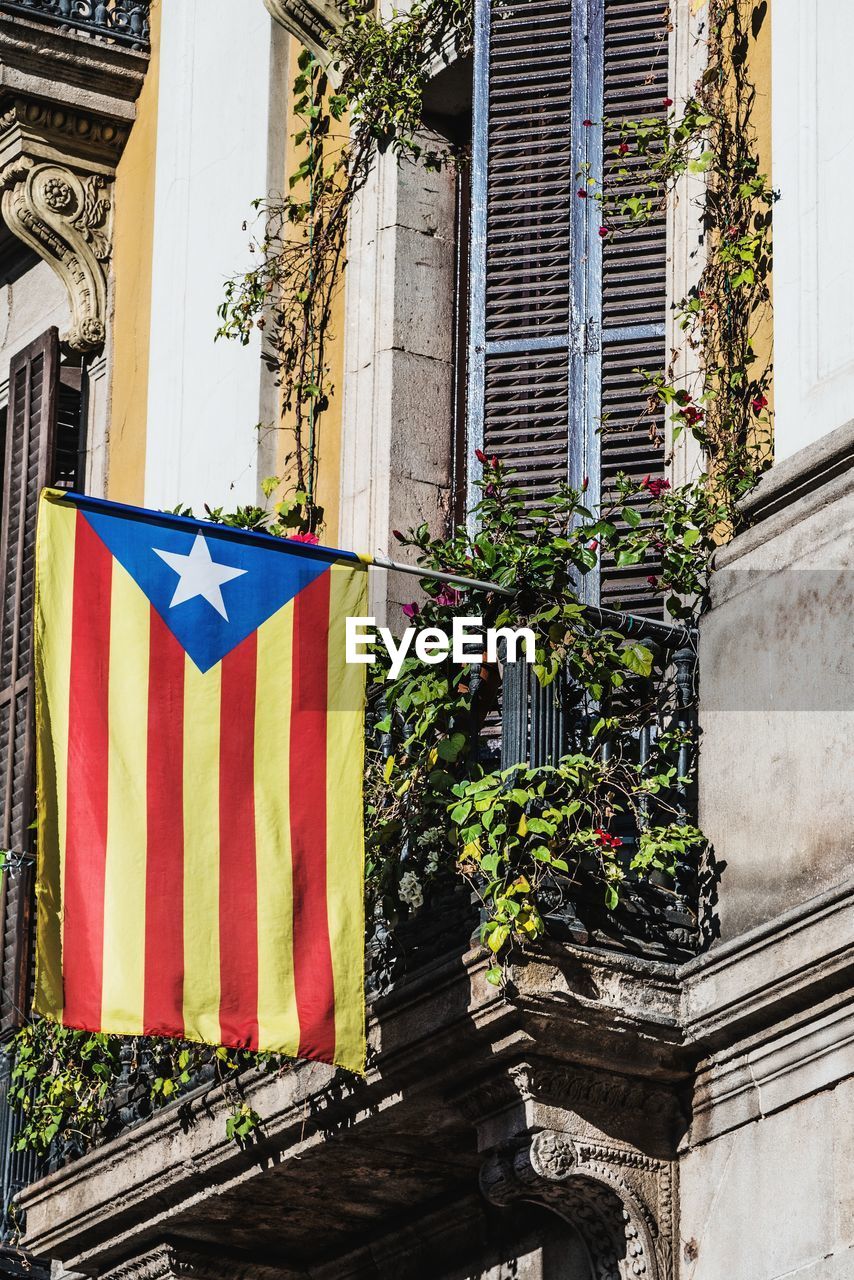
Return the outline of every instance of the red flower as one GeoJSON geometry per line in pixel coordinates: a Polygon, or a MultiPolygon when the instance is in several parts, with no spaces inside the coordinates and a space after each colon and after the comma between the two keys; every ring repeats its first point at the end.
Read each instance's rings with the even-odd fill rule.
{"type": "Polygon", "coordinates": [[[695,406],[690,405],[680,412],[682,417],[689,425],[695,425],[704,419],[704,412],[700,410],[695,406]]]}
{"type": "Polygon", "coordinates": [[[396,529],[392,531],[394,537],[398,542],[402,543],[406,541],[405,536],[398,530],[396,529]]]}
{"type": "Polygon", "coordinates": [[[490,466],[494,469],[498,468],[499,464],[499,459],[497,455],[493,455],[490,459],[490,466]]]}
{"type": "Polygon", "coordinates": [[[759,415],[768,404],[768,399],[763,395],[761,394],[751,401],[751,406],[755,414],[759,415]]]}
{"type": "Polygon", "coordinates": [[[484,492],[487,497],[494,497],[497,492],[496,486],[494,484],[490,483],[485,486],[484,492]]]}
{"type": "Polygon", "coordinates": [[[599,545],[598,539],[593,538],[588,544],[588,549],[592,551],[596,551],[599,545]]]}
{"type": "Polygon", "coordinates": [[[666,109],[673,105],[673,100],[668,97],[663,99],[663,105],[666,109]]]}
{"type": "Polygon", "coordinates": [[[621,838],[613,835],[598,827],[594,832],[603,847],[616,850],[622,846],[623,842],[621,838]]]}
{"type": "Polygon", "coordinates": [[[598,231],[599,237],[605,238],[609,233],[609,228],[603,225],[599,227],[598,231]]]}
{"type": "Polygon", "coordinates": [[[577,197],[582,199],[586,199],[588,195],[587,191],[583,188],[577,190],[577,197]]]}
{"type": "Polygon", "coordinates": [[[462,597],[460,592],[456,589],[452,587],[445,587],[435,598],[436,604],[444,606],[453,606],[458,605],[462,597]]]}
{"type": "Polygon", "coordinates": [[[319,544],[319,539],[317,535],[311,532],[299,532],[290,535],[290,540],[311,545],[315,545],[319,544]]]}
{"type": "Polygon", "coordinates": [[[475,450],[475,455],[478,461],[485,465],[487,464],[487,456],[482,449],[479,448],[475,450]]]}
{"type": "Polygon", "coordinates": [[[588,488],[589,484],[589,475],[584,475],[581,486],[581,492],[586,492],[588,488]]]}
{"type": "Polygon", "coordinates": [[[627,154],[630,149],[628,142],[622,141],[619,146],[619,154],[623,155],[627,154]]]}
{"type": "Polygon", "coordinates": [[[594,122],[590,119],[584,119],[581,124],[585,127],[592,127],[594,122]]]}
{"type": "Polygon", "coordinates": [[[652,479],[648,474],[641,484],[641,488],[646,489],[654,498],[658,498],[664,490],[670,489],[670,483],[667,479],[659,478],[652,479]]]}
{"type": "Polygon", "coordinates": [[[657,588],[659,584],[659,581],[656,575],[648,575],[646,580],[649,585],[653,588],[657,588]]]}
{"type": "Polygon", "coordinates": [[[731,238],[737,238],[739,234],[739,229],[737,225],[733,224],[727,227],[727,235],[731,238]]]}

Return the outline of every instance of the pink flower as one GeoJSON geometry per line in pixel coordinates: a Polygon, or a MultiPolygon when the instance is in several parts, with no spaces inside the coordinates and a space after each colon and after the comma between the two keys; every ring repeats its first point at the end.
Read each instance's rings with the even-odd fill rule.
{"type": "Polygon", "coordinates": [[[315,545],[319,544],[319,539],[317,535],[312,532],[299,532],[290,535],[289,540],[311,545],[315,545]]]}
{"type": "Polygon", "coordinates": [[[450,587],[445,587],[435,598],[436,604],[443,606],[454,606],[460,603],[461,598],[461,594],[456,588],[450,587]]]}
{"type": "Polygon", "coordinates": [[[402,612],[407,618],[412,619],[416,617],[421,611],[417,602],[413,602],[402,606],[402,612]]]}

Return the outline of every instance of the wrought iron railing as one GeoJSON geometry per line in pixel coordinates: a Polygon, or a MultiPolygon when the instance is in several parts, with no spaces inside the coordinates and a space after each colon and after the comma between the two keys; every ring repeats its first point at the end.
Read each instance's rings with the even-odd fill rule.
{"type": "Polygon", "coordinates": [[[98,38],[116,42],[138,49],[148,50],[150,35],[149,22],[150,0],[0,0],[0,13],[12,13],[98,38]]]}
{"type": "MultiPolygon", "coordinates": [[[[641,801],[640,818],[625,811],[613,817],[613,831],[624,841],[620,857],[625,869],[618,908],[605,910],[601,883],[592,868],[580,867],[571,881],[556,874],[544,904],[549,934],[585,944],[594,943],[676,962],[691,957],[700,945],[700,875],[697,866],[677,867],[675,879],[661,872],[641,879],[629,869],[647,816],[643,807],[651,802],[641,801]]],[[[656,741],[662,732],[678,730],[681,741],[676,762],[677,781],[666,799],[669,816],[694,825],[697,815],[696,787],[690,782],[697,743],[697,645],[694,631],[651,619],[588,608],[588,618],[597,625],[643,643],[655,653],[654,674],[649,678],[629,677],[622,692],[622,705],[631,704],[633,728],[619,746],[642,771],[653,755],[656,741]]],[[[562,756],[575,751],[599,753],[607,760],[616,747],[608,738],[594,740],[592,725],[612,709],[574,696],[570,681],[560,677],[544,688],[525,663],[505,666],[501,710],[501,763],[504,769],[518,763],[535,767],[555,763],[562,756]]]]}

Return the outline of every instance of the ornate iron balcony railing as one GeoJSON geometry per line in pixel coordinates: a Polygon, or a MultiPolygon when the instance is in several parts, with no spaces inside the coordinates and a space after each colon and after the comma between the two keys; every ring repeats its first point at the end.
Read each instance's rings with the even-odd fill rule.
{"type": "Polygon", "coordinates": [[[16,14],[57,26],[126,45],[136,49],[145,50],[149,48],[149,22],[150,0],[0,0],[0,13],[16,14]]]}

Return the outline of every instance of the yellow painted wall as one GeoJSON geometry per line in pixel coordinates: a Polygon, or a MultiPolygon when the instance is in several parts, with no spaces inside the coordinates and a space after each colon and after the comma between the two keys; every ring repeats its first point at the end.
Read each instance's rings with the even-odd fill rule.
{"type": "Polygon", "coordinates": [[[114,500],[142,504],[144,489],[154,215],[154,183],[157,134],[161,0],[153,0],[151,11],[151,59],[137,107],[137,116],[118,168],[115,191],[113,270],[115,280],[110,427],[107,481],[107,495],[114,500]]]}

